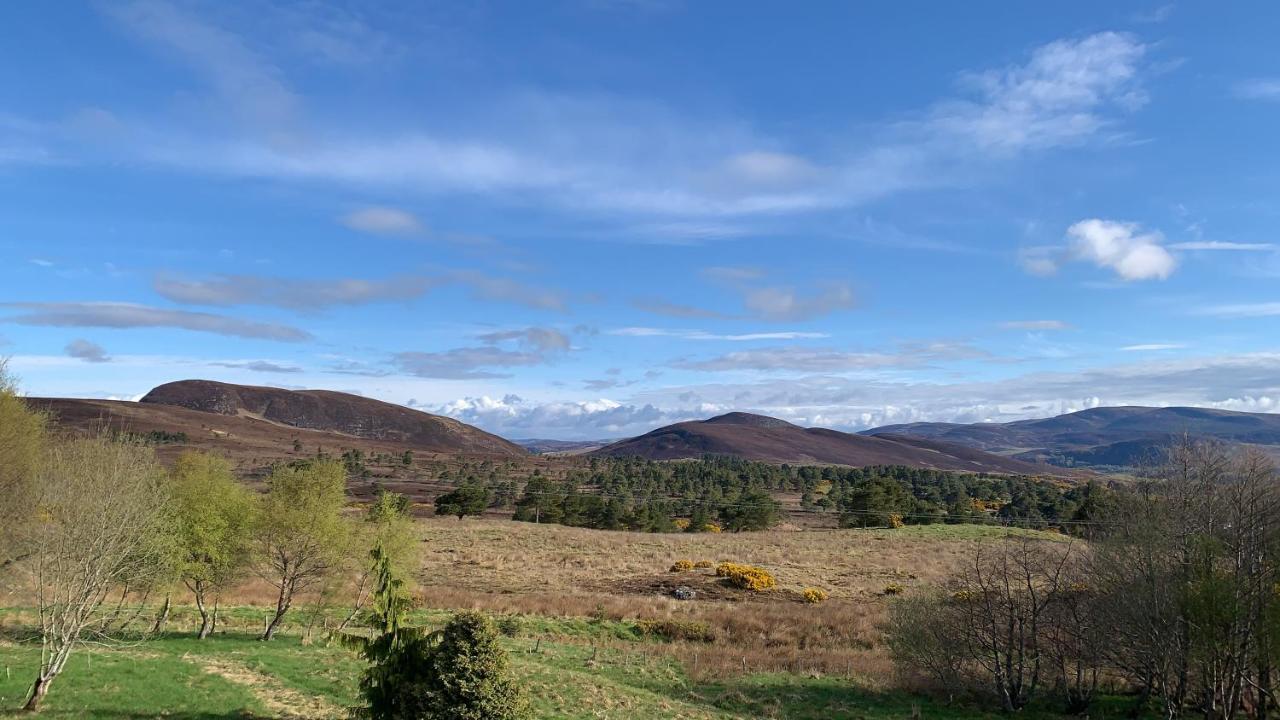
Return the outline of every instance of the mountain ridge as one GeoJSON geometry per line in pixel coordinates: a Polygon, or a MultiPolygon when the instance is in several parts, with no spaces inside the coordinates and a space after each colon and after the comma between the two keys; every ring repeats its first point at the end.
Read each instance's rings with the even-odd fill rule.
{"type": "Polygon", "coordinates": [[[766,462],[798,464],[824,464],[858,466],[881,465],[902,465],[953,471],[1037,475],[1049,474],[1069,476],[1075,473],[1058,468],[1021,461],[934,439],[892,435],[877,437],[848,433],[826,428],[806,428],[772,417],[736,411],[704,420],[688,421],[661,427],[644,434],[615,442],[587,454],[595,456],[636,456],[654,460],[694,459],[707,455],[728,455],[766,462]]]}

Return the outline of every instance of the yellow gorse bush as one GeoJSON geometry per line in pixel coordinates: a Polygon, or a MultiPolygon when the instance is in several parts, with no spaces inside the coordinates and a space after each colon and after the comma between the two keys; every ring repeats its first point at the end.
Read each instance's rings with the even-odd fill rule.
{"type": "Polygon", "coordinates": [[[817,604],[826,601],[829,596],[826,591],[815,587],[809,587],[802,590],[802,595],[806,603],[817,604]]]}
{"type": "Polygon", "coordinates": [[[727,578],[734,585],[740,588],[758,592],[776,587],[777,583],[775,578],[767,571],[762,568],[738,563],[726,562],[720,564],[716,569],[716,576],[727,578]]]}
{"type": "Polygon", "coordinates": [[[889,595],[899,595],[905,592],[906,588],[903,584],[894,582],[886,585],[884,589],[884,594],[889,595]]]}
{"type": "Polygon", "coordinates": [[[694,567],[700,569],[710,568],[714,566],[712,562],[708,560],[700,560],[694,563],[694,567]]]}
{"type": "Polygon", "coordinates": [[[685,572],[694,569],[695,564],[692,560],[684,559],[676,561],[670,568],[670,572],[685,572]]]}

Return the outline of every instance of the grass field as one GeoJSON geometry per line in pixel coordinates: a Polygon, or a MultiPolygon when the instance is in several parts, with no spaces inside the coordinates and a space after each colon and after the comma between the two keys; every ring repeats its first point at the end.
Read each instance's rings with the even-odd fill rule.
{"type": "MultiPolygon", "coordinates": [[[[878,630],[887,606],[886,586],[899,585],[907,591],[942,578],[968,556],[974,544],[998,539],[1004,530],[973,526],[932,526],[885,530],[773,532],[714,535],[640,535],[501,521],[424,520],[415,623],[442,623],[450,609],[476,608],[516,618],[517,634],[505,640],[516,672],[541,718],[908,718],[916,707],[927,717],[983,717],[982,712],[938,705],[889,690],[894,676],[878,630]],[[779,578],[779,589],[757,594],[724,588],[708,570],[672,574],[670,564],[680,559],[745,562],[764,566],[779,578]],[[637,620],[666,619],[705,623],[715,634],[714,642],[667,642],[639,632],[637,620]],[[800,602],[798,589],[822,586],[833,598],[817,606],[800,602]],[[668,593],[677,584],[697,589],[695,601],[676,601],[668,593]]],[[[165,636],[109,646],[85,645],[50,691],[45,717],[129,718],[341,717],[354,702],[362,662],[355,654],[327,641],[323,629],[344,613],[341,594],[324,616],[296,609],[281,638],[269,644],[255,640],[273,598],[264,583],[248,582],[227,599],[220,632],[205,642],[192,638],[196,617],[191,607],[176,607],[165,636]]],[[[38,662],[38,647],[30,641],[30,611],[0,610],[0,709],[19,706],[38,662]]]]}
{"type": "MultiPolygon", "coordinates": [[[[876,692],[841,678],[762,673],[704,682],[693,681],[678,661],[652,640],[622,639],[635,633],[629,625],[605,621],[559,628],[554,622],[539,621],[506,642],[515,673],[530,696],[536,718],[813,718],[908,718],[916,704],[927,717],[974,718],[994,716],[970,709],[942,706],[901,694],[876,692]]],[[[219,718],[339,718],[356,700],[356,683],[363,664],[356,655],[335,645],[304,644],[298,635],[285,635],[270,643],[258,642],[252,633],[234,630],[200,642],[185,633],[114,647],[89,646],[76,655],[51,692],[41,717],[115,720],[158,717],[200,720],[219,718]]],[[[7,641],[0,645],[0,708],[19,706],[39,657],[35,645],[7,641]]]]}

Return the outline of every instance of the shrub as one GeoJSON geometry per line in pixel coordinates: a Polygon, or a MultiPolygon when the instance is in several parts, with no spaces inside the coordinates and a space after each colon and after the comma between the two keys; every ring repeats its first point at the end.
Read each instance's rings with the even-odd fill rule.
{"type": "Polygon", "coordinates": [[[676,561],[670,568],[670,572],[684,572],[689,571],[695,568],[695,564],[692,560],[684,559],[676,561]]]}
{"type": "Polygon", "coordinates": [[[694,568],[701,569],[711,568],[715,565],[711,561],[707,560],[699,560],[694,563],[694,568]]]}
{"type": "Polygon", "coordinates": [[[516,637],[520,634],[522,626],[520,619],[514,615],[505,615],[497,619],[496,624],[497,629],[505,636],[510,637],[516,637]]]}
{"type": "Polygon", "coordinates": [[[900,595],[906,591],[906,587],[900,583],[894,582],[886,585],[883,591],[885,595],[900,595]]]}
{"type": "Polygon", "coordinates": [[[686,621],[671,619],[641,620],[637,622],[636,627],[643,635],[661,638],[670,641],[685,641],[709,643],[715,641],[715,633],[708,623],[700,621],[686,621]]]}
{"type": "Polygon", "coordinates": [[[758,592],[776,587],[776,579],[767,571],[762,568],[738,563],[726,562],[720,564],[716,569],[716,576],[727,578],[730,583],[739,588],[758,592]]]}
{"type": "Polygon", "coordinates": [[[474,611],[458,613],[440,632],[438,643],[431,653],[431,688],[424,698],[433,701],[418,718],[485,718],[491,720],[511,720],[527,717],[528,713],[519,687],[509,675],[506,653],[499,644],[497,628],[485,615],[474,611]]]}
{"type": "Polygon", "coordinates": [[[808,587],[801,592],[806,603],[817,604],[826,601],[829,596],[826,591],[815,587],[808,587]]]}
{"type": "Polygon", "coordinates": [[[899,513],[890,513],[888,516],[888,523],[889,527],[895,529],[902,528],[904,525],[903,516],[899,513]]]}
{"type": "Polygon", "coordinates": [[[354,717],[372,720],[456,720],[484,718],[488,720],[522,720],[528,717],[528,708],[519,687],[509,675],[506,653],[500,645],[498,631],[493,622],[483,614],[472,611],[457,613],[440,632],[428,635],[414,629],[389,627],[381,637],[365,645],[365,656],[374,661],[360,684],[367,705],[353,710],[354,717]]]}

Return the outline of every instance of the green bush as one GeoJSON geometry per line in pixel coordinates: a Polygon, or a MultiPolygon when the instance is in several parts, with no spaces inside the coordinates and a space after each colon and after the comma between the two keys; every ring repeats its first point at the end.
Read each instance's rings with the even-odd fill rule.
{"type": "Polygon", "coordinates": [[[440,632],[424,637],[407,636],[382,659],[366,679],[365,697],[371,704],[358,713],[372,720],[521,720],[528,717],[528,709],[519,687],[510,676],[506,654],[499,644],[499,632],[494,623],[481,613],[470,611],[457,614],[440,632]]]}

